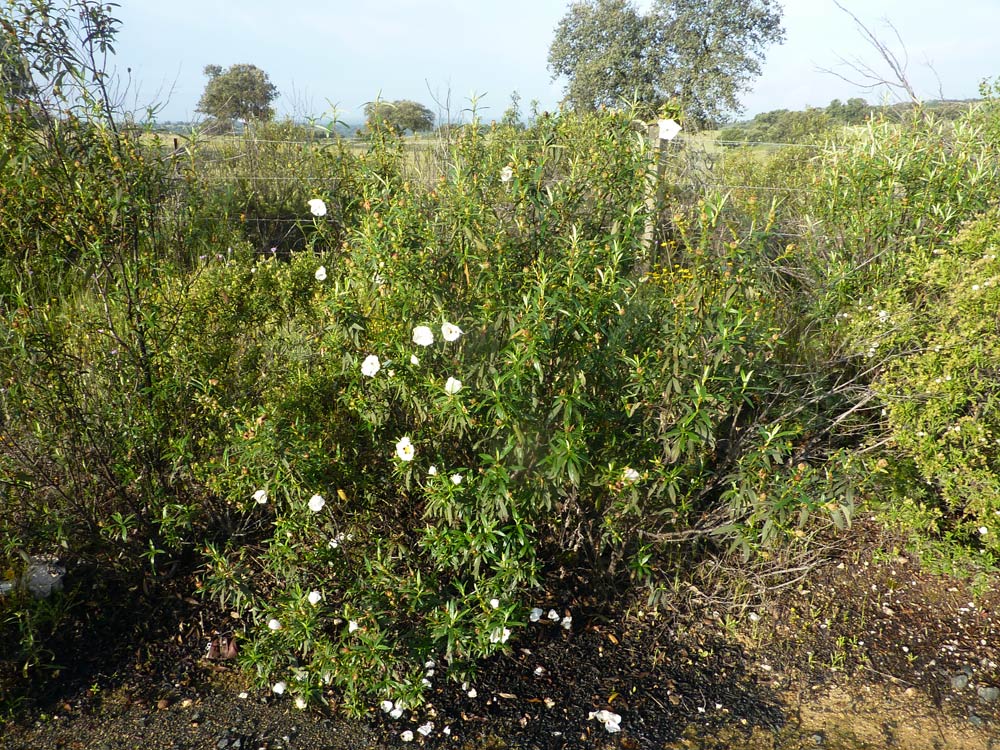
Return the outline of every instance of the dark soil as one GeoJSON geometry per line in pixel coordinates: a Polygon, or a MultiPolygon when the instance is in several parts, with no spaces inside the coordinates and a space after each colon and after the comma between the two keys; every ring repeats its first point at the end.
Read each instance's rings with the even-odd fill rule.
{"type": "Polygon", "coordinates": [[[0,748],[120,748],[225,750],[406,747],[400,736],[406,729],[415,733],[412,745],[463,748],[803,748],[922,747],[1000,748],[1000,703],[989,688],[1000,687],[1000,597],[988,583],[929,574],[888,540],[854,528],[855,543],[819,562],[801,584],[758,600],[752,609],[720,608],[720,601],[686,595],[682,612],[650,613],[623,602],[617,616],[584,608],[579,599],[541,603],[574,614],[571,632],[548,620],[526,627],[508,653],[488,661],[469,690],[438,678],[428,706],[395,722],[375,708],[362,720],[347,720],[338,714],[296,710],[289,699],[252,687],[232,663],[206,660],[206,643],[241,623],[191,595],[193,579],[183,576],[162,580],[146,591],[95,581],[87,614],[51,644],[59,671],[35,672],[27,683],[9,663],[0,674],[7,706],[22,692],[15,719],[2,728],[0,748]],[[621,715],[622,732],[613,735],[588,715],[603,708],[621,715]],[[427,721],[434,725],[428,738],[416,732],[427,721]],[[109,613],[98,602],[119,602],[109,613]]]}

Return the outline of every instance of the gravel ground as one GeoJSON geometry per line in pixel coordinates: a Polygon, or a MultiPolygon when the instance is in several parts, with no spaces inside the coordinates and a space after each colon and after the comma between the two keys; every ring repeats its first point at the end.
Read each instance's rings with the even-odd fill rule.
{"type": "MultiPolygon", "coordinates": [[[[574,614],[571,631],[546,621],[527,627],[509,651],[485,664],[477,681],[465,689],[441,679],[425,708],[394,722],[376,709],[361,720],[293,708],[291,701],[251,687],[231,663],[205,660],[205,644],[229,616],[185,595],[188,582],[178,578],[149,593],[133,590],[99,592],[131,604],[132,618],[94,615],[58,644],[62,670],[32,684],[17,721],[3,727],[0,748],[15,750],[58,748],[173,750],[270,750],[403,747],[506,748],[816,748],[1000,748],[1000,599],[993,580],[964,580],[929,573],[872,531],[813,571],[803,584],[757,600],[754,608],[729,613],[693,598],[682,613],[650,614],[633,605],[617,618],[587,606],[581,598],[538,604],[574,614]],[[619,714],[621,732],[609,733],[594,712],[619,714]]],[[[11,669],[0,672],[0,686],[18,686],[11,669]]]]}

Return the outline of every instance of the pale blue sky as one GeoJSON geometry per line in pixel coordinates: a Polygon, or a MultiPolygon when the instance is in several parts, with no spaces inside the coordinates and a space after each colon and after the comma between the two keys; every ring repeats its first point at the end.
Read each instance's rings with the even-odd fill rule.
{"type": "MultiPolygon", "coordinates": [[[[163,104],[159,120],[196,120],[195,108],[206,81],[201,71],[206,64],[252,63],[266,70],[282,95],[275,103],[279,115],[321,115],[332,101],[352,121],[365,103],[376,97],[419,100],[437,111],[432,95],[444,103],[450,93],[452,112],[467,108],[472,94],[484,94],[480,104],[487,119],[500,116],[515,89],[525,104],[536,98],[544,109],[553,109],[561,96],[561,84],[551,82],[546,57],[553,31],[569,4],[567,0],[379,0],[375,2],[303,0],[122,0],[116,14],[123,22],[118,41],[118,68],[131,67],[135,99],[141,106],[154,100],[163,104]]],[[[895,46],[895,39],[882,20],[888,17],[900,32],[909,53],[911,78],[921,95],[936,98],[939,84],[925,63],[932,62],[946,97],[976,97],[980,79],[1000,75],[1000,47],[995,40],[1000,24],[1000,0],[843,0],[843,4],[895,46]]],[[[816,67],[837,67],[839,56],[879,63],[846,16],[829,0],[784,0],[787,42],[769,50],[764,73],[743,99],[747,115],[771,109],[826,105],[831,99],[862,95],[875,102],[881,95],[861,92],[816,67]]]]}

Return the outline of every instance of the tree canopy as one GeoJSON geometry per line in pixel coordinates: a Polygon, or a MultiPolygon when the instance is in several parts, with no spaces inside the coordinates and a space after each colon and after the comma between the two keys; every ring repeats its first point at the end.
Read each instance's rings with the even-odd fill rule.
{"type": "Polygon", "coordinates": [[[364,110],[369,131],[379,127],[387,127],[398,133],[402,133],[408,130],[416,133],[431,130],[435,119],[434,114],[425,106],[417,102],[409,100],[386,101],[378,100],[366,104],[364,110]]]}
{"type": "Polygon", "coordinates": [[[209,79],[197,107],[197,111],[205,114],[219,123],[231,125],[235,121],[270,120],[275,113],[270,104],[278,95],[278,90],[271,82],[266,72],[251,64],[235,64],[225,70],[219,65],[207,65],[204,69],[204,73],[209,79]]]}
{"type": "Polygon", "coordinates": [[[556,29],[548,59],[553,78],[566,77],[565,95],[569,105],[586,110],[636,101],[649,116],[670,103],[696,124],[705,125],[719,121],[726,112],[740,110],[738,96],[760,73],[766,47],[784,39],[780,7],[775,0],[654,0],[648,12],[642,12],[629,0],[580,0],[572,3],[556,29]]]}

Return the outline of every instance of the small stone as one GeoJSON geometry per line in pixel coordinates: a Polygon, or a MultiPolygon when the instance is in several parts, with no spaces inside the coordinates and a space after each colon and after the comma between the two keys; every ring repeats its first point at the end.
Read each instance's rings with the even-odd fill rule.
{"type": "Polygon", "coordinates": [[[167,709],[170,705],[170,700],[166,698],[162,698],[157,701],[157,708],[161,710],[167,709]]]}
{"type": "Polygon", "coordinates": [[[193,700],[189,698],[183,699],[180,705],[183,708],[188,708],[193,705],[193,700]]]}
{"type": "Polygon", "coordinates": [[[952,689],[958,691],[964,690],[969,685],[969,677],[964,673],[960,673],[952,676],[950,679],[952,689]]]}
{"type": "Polygon", "coordinates": [[[973,726],[977,728],[981,728],[985,723],[983,719],[977,715],[971,714],[969,717],[969,723],[973,726]]]}
{"type": "Polygon", "coordinates": [[[817,747],[825,745],[825,735],[821,732],[815,732],[810,737],[811,742],[817,747]]]}
{"type": "Polygon", "coordinates": [[[1000,688],[989,686],[982,686],[977,689],[977,693],[981,701],[991,704],[996,702],[1000,697],[1000,688]]]}
{"type": "Polygon", "coordinates": [[[230,741],[228,737],[223,737],[218,740],[216,747],[220,750],[227,750],[230,746],[230,741]]]}

